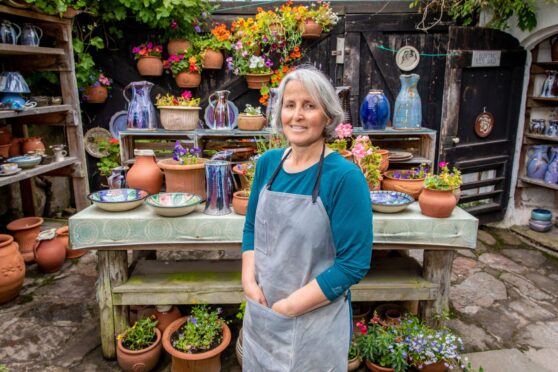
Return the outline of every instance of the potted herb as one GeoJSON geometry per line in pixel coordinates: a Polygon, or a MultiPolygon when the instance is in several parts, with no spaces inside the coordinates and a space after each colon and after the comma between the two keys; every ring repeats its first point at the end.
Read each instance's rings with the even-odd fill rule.
{"type": "Polygon", "coordinates": [[[149,317],[140,320],[117,337],[117,360],[120,367],[125,371],[136,371],[141,370],[146,372],[152,370],[157,364],[161,353],[162,339],[161,333],[157,328],[157,320],[153,317],[149,317]]]}
{"type": "Polygon", "coordinates": [[[243,113],[240,114],[238,118],[238,129],[242,130],[251,131],[257,131],[262,129],[266,123],[266,119],[261,111],[261,107],[254,107],[249,104],[247,104],[243,113]]]}
{"type": "Polygon", "coordinates": [[[269,83],[272,75],[271,67],[273,66],[273,61],[262,56],[252,55],[243,50],[240,54],[236,53],[234,60],[232,57],[227,59],[228,67],[231,70],[237,75],[245,75],[249,90],[250,89],[260,89],[265,84],[269,83]]]}
{"type": "Polygon", "coordinates": [[[236,214],[246,215],[247,211],[248,205],[252,184],[254,179],[257,157],[253,157],[248,163],[244,163],[240,169],[241,175],[244,179],[244,183],[241,179],[241,184],[242,190],[233,193],[232,206],[236,214]]]}
{"type": "Polygon", "coordinates": [[[133,48],[132,50],[135,60],[137,60],[137,67],[140,75],[145,76],[162,76],[163,70],[163,63],[161,59],[163,49],[162,45],[155,45],[150,41],[133,48]]]}
{"type": "Polygon", "coordinates": [[[221,50],[231,50],[231,33],[225,24],[219,24],[211,30],[211,33],[196,40],[194,43],[201,52],[200,54],[202,59],[202,65],[204,69],[220,69],[223,67],[224,57],[221,50]]]}
{"type": "Polygon", "coordinates": [[[156,96],[156,105],[160,112],[160,118],[163,128],[170,130],[195,130],[197,127],[199,119],[199,113],[201,109],[200,104],[200,98],[192,98],[192,93],[186,89],[178,98],[170,94],[156,96]]]}
{"type": "Polygon", "coordinates": [[[190,316],[180,318],[169,325],[163,334],[163,346],[168,353],[172,355],[172,371],[205,372],[218,372],[221,368],[220,355],[230,343],[231,339],[231,332],[225,321],[220,317],[221,309],[212,310],[205,305],[193,306],[190,316]]]}
{"type": "Polygon", "coordinates": [[[201,153],[201,149],[194,147],[190,148],[186,148],[182,146],[178,139],[174,146],[172,159],[166,159],[160,160],[157,164],[165,173],[166,192],[187,192],[198,195],[204,199],[206,198],[205,173],[205,159],[199,157],[201,153]]]}
{"type": "Polygon", "coordinates": [[[183,88],[197,88],[201,82],[202,60],[199,49],[191,46],[182,53],[178,55],[172,55],[163,63],[164,69],[170,71],[175,80],[178,87],[183,88]]]}
{"type": "Polygon", "coordinates": [[[418,199],[421,213],[429,217],[446,218],[450,216],[457,203],[457,199],[453,192],[459,188],[461,184],[461,172],[455,167],[450,171],[447,161],[439,163],[440,170],[439,174],[428,173],[424,181],[424,188],[418,199]]]}
{"type": "Polygon", "coordinates": [[[108,92],[111,88],[112,83],[112,79],[107,77],[100,71],[98,71],[89,76],[89,86],[85,90],[83,94],[83,98],[84,102],[93,103],[104,103],[108,97],[108,92]]]}
{"type": "Polygon", "coordinates": [[[352,162],[353,157],[352,153],[347,149],[348,143],[348,139],[352,139],[353,128],[350,123],[340,123],[335,129],[336,134],[336,138],[333,143],[328,144],[329,148],[340,153],[343,157],[352,162]]]}
{"type": "Polygon", "coordinates": [[[358,136],[353,144],[351,151],[356,163],[361,169],[365,176],[371,191],[379,190],[381,186],[382,177],[381,173],[384,166],[387,168],[384,164],[387,162],[387,150],[382,150],[377,147],[373,146],[371,141],[368,136],[358,136]]]}
{"type": "Polygon", "coordinates": [[[384,190],[401,192],[411,195],[416,201],[424,188],[424,180],[429,170],[426,164],[422,163],[418,168],[412,168],[409,170],[391,170],[384,173],[382,187],[384,190]]]}

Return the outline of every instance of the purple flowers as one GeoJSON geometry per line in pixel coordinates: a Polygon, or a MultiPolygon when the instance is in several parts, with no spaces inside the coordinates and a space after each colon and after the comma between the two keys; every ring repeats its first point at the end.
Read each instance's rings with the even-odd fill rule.
{"type": "Polygon", "coordinates": [[[189,149],[182,146],[178,139],[175,143],[173,154],[173,160],[177,161],[181,165],[188,165],[197,164],[199,160],[199,156],[201,153],[201,148],[193,147],[189,149]]]}

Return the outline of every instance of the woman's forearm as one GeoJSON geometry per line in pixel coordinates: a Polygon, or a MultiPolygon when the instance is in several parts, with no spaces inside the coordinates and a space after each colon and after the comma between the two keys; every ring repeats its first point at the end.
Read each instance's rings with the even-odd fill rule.
{"type": "Polygon", "coordinates": [[[319,286],[315,279],[306,285],[300,288],[287,297],[273,304],[272,309],[277,312],[287,316],[298,316],[330,303],[319,286]]]}

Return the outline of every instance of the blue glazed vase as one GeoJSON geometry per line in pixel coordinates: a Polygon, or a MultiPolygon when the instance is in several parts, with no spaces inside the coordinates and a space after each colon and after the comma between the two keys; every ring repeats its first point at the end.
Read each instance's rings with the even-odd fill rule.
{"type": "Polygon", "coordinates": [[[370,90],[362,102],[360,108],[360,118],[362,126],[365,129],[384,130],[388,123],[390,115],[390,104],[382,90],[370,90]]]}
{"type": "Polygon", "coordinates": [[[544,178],[545,183],[554,184],[558,184],[558,147],[552,147],[551,150],[552,156],[545,173],[544,178]]]}
{"type": "Polygon", "coordinates": [[[545,175],[548,165],[548,145],[536,145],[529,148],[527,155],[527,170],[526,168],[527,177],[535,179],[543,179],[545,175]]]}
{"type": "Polygon", "coordinates": [[[157,121],[154,107],[150,97],[150,92],[154,84],[147,81],[141,81],[137,82],[132,82],[125,87],[123,91],[123,96],[129,104],[127,118],[127,127],[133,129],[142,129],[155,130],[157,127],[157,121]],[[128,98],[127,93],[131,88],[132,96],[131,100],[128,98]]]}
{"type": "Polygon", "coordinates": [[[400,75],[401,89],[396,99],[394,110],[393,123],[393,129],[420,129],[422,121],[422,115],[421,100],[417,89],[417,85],[420,78],[419,74],[412,74],[406,75],[400,75]]]}

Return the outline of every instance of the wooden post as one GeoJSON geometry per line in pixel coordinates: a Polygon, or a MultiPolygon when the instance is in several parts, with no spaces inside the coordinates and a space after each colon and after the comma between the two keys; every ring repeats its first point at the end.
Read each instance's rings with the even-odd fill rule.
{"type": "Polygon", "coordinates": [[[420,308],[420,315],[423,321],[432,326],[437,328],[444,324],[442,320],[436,317],[449,309],[449,293],[451,281],[451,273],[454,254],[454,250],[424,250],[423,272],[423,276],[426,280],[439,285],[439,294],[436,300],[430,301],[422,301],[420,308]]]}

